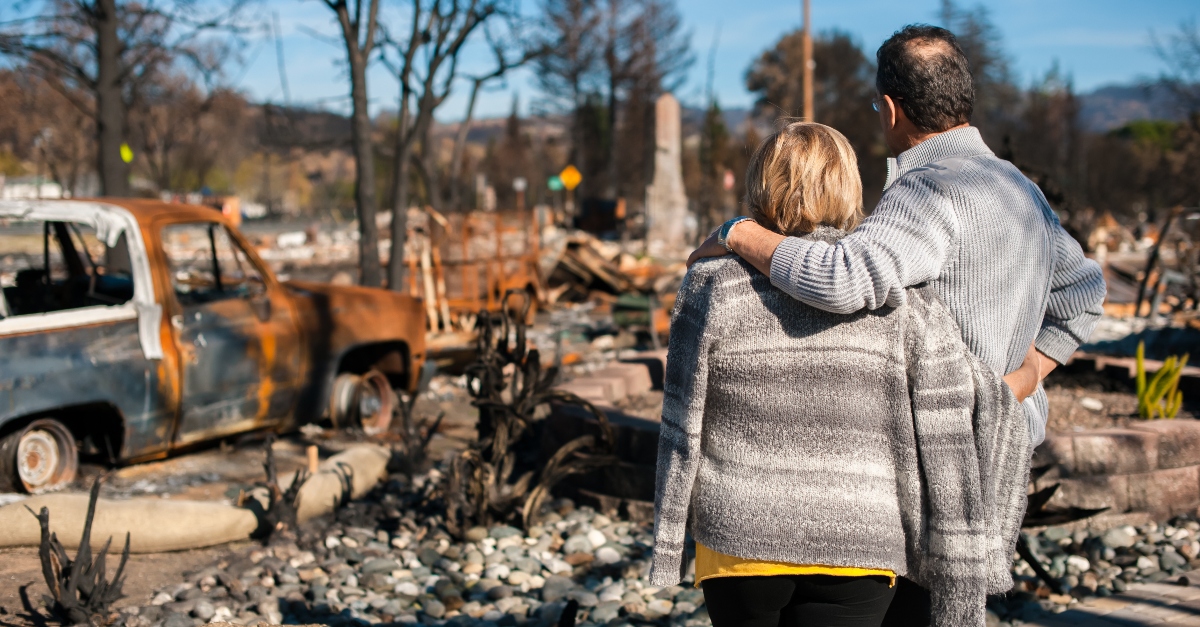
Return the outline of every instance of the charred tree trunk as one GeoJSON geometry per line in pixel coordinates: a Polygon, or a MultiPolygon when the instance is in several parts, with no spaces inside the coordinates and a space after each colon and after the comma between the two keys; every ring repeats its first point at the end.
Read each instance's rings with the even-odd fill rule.
{"type": "MultiPolygon", "coordinates": [[[[403,256],[407,233],[407,212],[410,189],[411,168],[416,144],[421,140],[423,153],[429,144],[426,131],[431,117],[419,108],[415,122],[409,128],[407,121],[411,114],[407,105],[401,107],[401,125],[396,146],[393,215],[391,230],[392,234],[392,255],[389,261],[389,288],[395,291],[403,291],[406,268],[403,256]]],[[[428,183],[426,189],[430,204],[439,205],[435,200],[436,190],[428,183]]]]}
{"type": "MultiPolygon", "coordinates": [[[[398,147],[396,154],[394,193],[391,228],[391,250],[388,269],[388,287],[393,291],[404,291],[405,274],[406,270],[404,256],[407,232],[407,209],[408,203],[411,147],[398,147]]],[[[404,133],[403,127],[399,132],[404,133]]]]}
{"type": "Polygon", "coordinates": [[[391,291],[404,292],[406,268],[404,255],[407,235],[407,213],[410,183],[410,161],[413,145],[409,124],[409,119],[411,115],[409,102],[411,95],[404,76],[402,82],[395,151],[393,179],[391,237],[391,249],[388,268],[388,286],[391,291]]]}
{"type": "Polygon", "coordinates": [[[377,205],[375,183],[374,156],[367,96],[366,73],[367,58],[363,51],[348,45],[352,85],[352,148],[355,156],[356,168],[355,200],[359,221],[360,238],[359,242],[360,256],[360,285],[378,287],[382,284],[381,267],[378,249],[379,236],[376,221],[377,205]]]}
{"type": "Polygon", "coordinates": [[[462,208],[462,199],[461,190],[463,186],[460,180],[463,168],[463,160],[468,136],[473,120],[473,115],[477,100],[478,93],[487,79],[476,78],[473,82],[464,118],[460,124],[456,137],[449,167],[449,180],[451,184],[447,201],[448,207],[457,210],[462,208]]]}
{"type": "Polygon", "coordinates": [[[370,0],[365,12],[361,1],[355,3],[356,10],[353,16],[347,0],[324,0],[337,16],[346,48],[351,85],[352,114],[351,118],[352,146],[356,166],[355,200],[359,223],[360,285],[374,287],[381,286],[383,277],[378,248],[379,238],[376,222],[377,202],[375,183],[374,150],[368,106],[366,70],[375,44],[377,18],[380,0],[370,0]]]}
{"type": "Polygon", "coordinates": [[[97,0],[94,6],[97,38],[97,78],[95,87],[96,103],[97,162],[102,196],[129,196],[129,168],[121,154],[127,120],[125,102],[121,87],[120,47],[121,43],[118,33],[118,16],[116,0],[97,0]]]}
{"type": "Polygon", "coordinates": [[[619,0],[610,0],[608,4],[607,37],[605,48],[605,63],[608,75],[607,109],[606,113],[607,121],[605,154],[606,158],[604,195],[606,199],[615,200],[617,196],[617,147],[616,134],[618,95],[620,76],[620,62],[618,58],[618,19],[621,8],[619,0]]]}

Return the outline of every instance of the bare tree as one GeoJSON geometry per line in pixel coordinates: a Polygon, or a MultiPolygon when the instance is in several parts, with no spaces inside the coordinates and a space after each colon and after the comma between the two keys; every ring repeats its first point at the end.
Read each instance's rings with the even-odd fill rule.
{"type": "Polygon", "coordinates": [[[664,91],[676,88],[694,60],[690,50],[690,36],[683,28],[674,0],[547,0],[544,4],[543,46],[555,52],[539,60],[539,82],[553,105],[572,113],[572,160],[584,173],[584,188],[590,193],[598,192],[610,198],[625,194],[639,195],[643,186],[632,183],[622,170],[632,153],[640,152],[645,132],[645,106],[664,91]],[[641,135],[623,132],[630,126],[637,128],[641,135]]]}
{"type": "Polygon", "coordinates": [[[400,86],[398,125],[394,151],[392,247],[388,270],[389,287],[394,290],[402,290],[405,269],[403,256],[407,227],[407,210],[411,169],[416,145],[420,144],[422,151],[416,164],[432,204],[440,206],[439,187],[436,168],[436,152],[430,144],[429,134],[434,112],[446,100],[459,76],[457,64],[459,55],[472,33],[493,16],[511,14],[506,0],[412,0],[407,39],[385,36],[386,47],[396,56],[382,55],[384,61],[397,76],[400,86]]]}
{"type": "Polygon", "coordinates": [[[184,75],[174,74],[163,76],[143,90],[143,94],[131,109],[131,137],[144,156],[138,163],[160,191],[204,188],[212,169],[223,156],[228,163],[246,146],[244,129],[247,123],[246,101],[239,93],[223,88],[204,92],[184,75]]]}
{"type": "Polygon", "coordinates": [[[571,114],[571,146],[568,160],[586,171],[591,169],[582,161],[584,126],[580,111],[585,107],[588,94],[594,90],[595,70],[602,54],[601,41],[597,33],[602,17],[594,0],[543,0],[542,9],[544,23],[540,46],[555,52],[539,58],[536,64],[538,80],[544,94],[551,99],[552,105],[571,114]]]}
{"type": "Polygon", "coordinates": [[[986,140],[995,145],[1002,143],[1004,135],[1011,132],[1022,95],[1021,90],[1013,80],[1009,59],[1003,48],[999,29],[992,23],[988,10],[982,5],[969,10],[963,10],[952,0],[942,0],[939,15],[943,26],[954,33],[969,62],[975,90],[975,102],[971,123],[978,127],[986,140]]]}
{"type": "Polygon", "coordinates": [[[1200,112],[1200,25],[1193,19],[1181,23],[1177,31],[1161,39],[1155,36],[1154,43],[1158,56],[1168,65],[1168,71],[1161,80],[1176,94],[1185,110],[1189,114],[1200,112]]]}
{"type": "MultiPolygon", "coordinates": [[[[635,5],[638,12],[631,24],[627,43],[625,80],[619,84],[622,94],[615,100],[623,119],[611,128],[609,161],[624,162],[624,155],[642,155],[647,165],[653,164],[654,149],[652,105],[663,92],[679,90],[685,80],[687,71],[695,61],[690,45],[690,33],[682,29],[682,21],[673,0],[639,0],[635,5]]],[[[640,167],[634,172],[620,173],[614,186],[618,195],[640,199],[653,174],[652,167],[640,167]]]]}
{"type": "MultiPolygon", "coordinates": [[[[0,117],[0,144],[10,156],[20,161],[35,163],[67,192],[79,193],[86,172],[90,171],[94,160],[94,149],[91,132],[93,120],[39,76],[19,68],[0,71],[0,109],[7,113],[0,117]]],[[[86,94],[77,94],[82,99],[86,94]]]]}
{"type": "Polygon", "coordinates": [[[368,0],[365,8],[363,0],[323,0],[337,17],[346,51],[351,83],[351,133],[356,172],[355,189],[355,201],[359,223],[360,285],[379,287],[383,278],[378,248],[379,236],[376,223],[377,201],[371,121],[368,109],[368,89],[366,71],[377,41],[380,0],[368,0]]]}
{"type": "MultiPolygon", "coordinates": [[[[548,52],[536,43],[529,45],[523,44],[522,25],[515,19],[509,19],[507,31],[500,35],[485,27],[486,38],[494,60],[494,67],[487,72],[467,77],[471,84],[471,89],[463,120],[458,127],[450,163],[449,178],[452,184],[447,199],[448,206],[455,207],[460,203],[460,191],[463,187],[460,178],[468,135],[473,119],[479,93],[488,83],[502,78],[511,70],[524,65],[548,52]]],[[[517,115],[515,99],[513,115],[517,115]]]]}
{"type": "Polygon", "coordinates": [[[218,10],[202,10],[200,3],[178,0],[165,5],[151,0],[142,2],[111,0],[49,0],[41,13],[0,23],[0,53],[24,60],[29,70],[40,75],[95,121],[97,169],[103,195],[122,196],[129,194],[129,166],[121,154],[128,137],[128,109],[142,87],[162,69],[184,60],[206,76],[217,72],[231,50],[229,38],[219,41],[205,36],[223,32],[237,32],[243,0],[232,0],[218,10]]]}
{"type": "MultiPolygon", "coordinates": [[[[869,105],[874,93],[875,66],[849,33],[833,30],[819,33],[813,41],[813,59],[815,63],[813,90],[814,107],[819,121],[837,129],[845,135],[857,153],[866,206],[871,207],[881,194],[886,174],[885,158],[888,152],[879,133],[877,120],[869,105]]],[[[757,95],[755,113],[760,120],[771,122],[781,117],[800,116],[804,99],[802,88],[802,33],[798,30],[785,35],[771,48],[765,51],[753,62],[746,75],[746,88],[757,95]]]]}

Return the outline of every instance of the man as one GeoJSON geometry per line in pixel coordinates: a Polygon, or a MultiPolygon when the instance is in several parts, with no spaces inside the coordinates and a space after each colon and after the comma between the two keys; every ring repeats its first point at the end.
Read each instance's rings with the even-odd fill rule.
{"type": "MultiPolygon", "coordinates": [[[[1034,447],[1044,439],[1048,405],[1040,381],[1089,337],[1100,315],[1106,289],[1100,268],[1063,229],[1039,189],[1011,164],[996,157],[969,122],[975,96],[968,62],[953,34],[943,28],[911,24],[889,38],[877,51],[876,107],[887,145],[897,158],[897,172],[873,213],[854,232],[835,244],[781,236],[746,220],[731,220],[692,254],[688,265],[700,258],[736,253],[770,276],[773,284],[803,303],[840,314],[903,304],[906,287],[929,283],[952,312],[971,351],[1004,377],[1020,398],[1031,394],[1024,403],[1034,447]]],[[[928,621],[927,594],[903,581],[892,609],[918,624],[928,621]]]]}
{"type": "MultiPolygon", "coordinates": [[[[942,28],[913,24],[892,35],[878,50],[877,97],[874,101],[888,146],[897,157],[897,173],[872,214],[850,235],[834,245],[781,236],[748,221],[731,221],[723,246],[716,232],[687,261],[734,252],[771,277],[776,286],[809,305],[842,314],[904,303],[905,288],[929,282],[953,313],[971,350],[996,371],[1012,373],[1020,367],[1032,345],[1036,347],[1038,382],[1088,338],[1100,316],[1106,289],[1100,268],[1063,229],[1039,189],[1011,164],[996,157],[969,123],[975,97],[968,62],[952,33],[942,28]]],[[[1025,405],[1035,446],[1044,439],[1048,405],[1040,384],[1025,405]]],[[[1027,382],[1007,379],[1017,392],[1027,382]]]]}

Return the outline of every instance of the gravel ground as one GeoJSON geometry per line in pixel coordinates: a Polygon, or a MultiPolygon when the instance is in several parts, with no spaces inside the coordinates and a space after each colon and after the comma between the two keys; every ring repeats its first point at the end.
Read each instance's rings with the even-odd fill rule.
{"type": "Polygon", "coordinates": [[[540,524],[526,532],[504,525],[467,530],[464,541],[455,541],[441,527],[437,515],[427,515],[419,503],[431,493],[434,476],[419,477],[411,484],[396,476],[368,499],[339,510],[336,519],[303,529],[299,541],[255,549],[240,558],[215,564],[157,590],[147,604],[123,609],[120,621],[128,627],[192,627],[205,622],[367,624],[386,622],[494,626],[555,624],[569,599],[579,602],[581,624],[661,621],[690,627],[709,624],[700,590],[691,587],[653,588],[645,581],[652,538],[649,528],[607,518],[564,499],[551,503],[540,524]]]}
{"type": "Polygon", "coordinates": [[[1133,583],[1162,582],[1180,575],[1195,582],[1196,577],[1184,574],[1200,566],[1200,522],[1191,517],[1180,517],[1163,524],[1152,523],[1141,527],[1125,526],[1112,528],[1102,532],[1071,531],[1062,527],[1050,527],[1036,534],[1026,533],[1025,537],[1032,551],[1048,572],[1061,586],[1063,594],[1056,594],[1036,576],[1029,565],[1020,560],[1013,561],[1014,589],[1006,599],[995,599],[989,606],[1000,617],[1011,620],[1031,620],[1046,612],[1060,613],[1082,599],[1093,596],[1104,597],[1123,592],[1133,583]]]}
{"type": "MultiPolygon", "coordinates": [[[[248,548],[161,586],[122,611],[116,624],[128,627],[197,627],[207,622],[357,625],[392,623],[490,627],[555,625],[569,599],[579,603],[578,624],[616,627],[651,624],[685,627],[710,625],[702,593],[686,578],[683,586],[651,587],[646,580],[653,537],[649,527],[609,518],[562,498],[546,507],[541,523],[525,532],[505,525],[469,529],[460,542],[445,531],[436,499],[437,469],[410,480],[397,474],[366,498],[302,528],[297,541],[248,548]]],[[[1114,528],[1101,533],[1073,532],[1057,526],[1026,537],[1037,556],[1064,588],[1056,595],[1023,562],[1014,561],[1014,592],[989,603],[992,625],[1013,625],[1066,609],[1089,596],[1110,596],[1134,582],[1161,581],[1200,565],[1200,522],[1179,517],[1163,525],[1114,528]]]]}

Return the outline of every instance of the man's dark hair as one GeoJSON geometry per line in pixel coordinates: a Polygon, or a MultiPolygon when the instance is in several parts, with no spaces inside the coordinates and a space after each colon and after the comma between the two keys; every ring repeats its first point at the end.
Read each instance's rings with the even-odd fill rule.
{"type": "Polygon", "coordinates": [[[929,133],[943,131],[970,121],[974,102],[974,89],[968,60],[954,35],[946,29],[934,26],[917,24],[906,26],[886,40],[877,51],[877,69],[876,87],[880,96],[890,96],[919,130],[929,133]]]}

